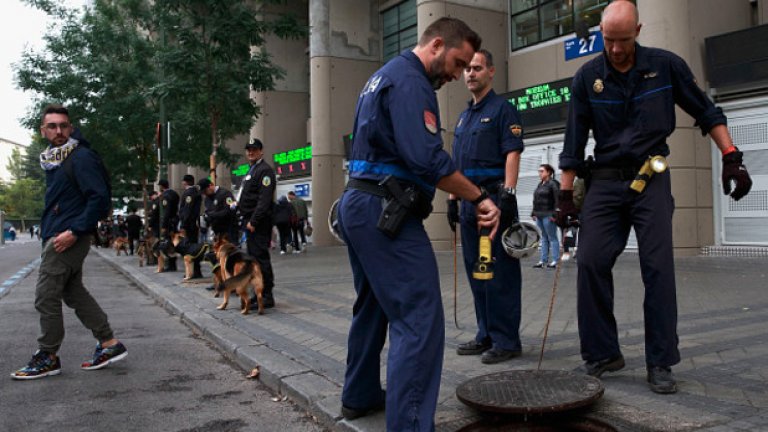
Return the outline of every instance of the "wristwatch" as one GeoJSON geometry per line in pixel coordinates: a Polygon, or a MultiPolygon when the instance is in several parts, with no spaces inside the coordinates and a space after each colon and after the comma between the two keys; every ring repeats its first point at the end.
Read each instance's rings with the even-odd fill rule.
{"type": "Polygon", "coordinates": [[[516,195],[516,188],[512,187],[508,187],[510,188],[502,188],[502,192],[508,195],[516,195]]]}

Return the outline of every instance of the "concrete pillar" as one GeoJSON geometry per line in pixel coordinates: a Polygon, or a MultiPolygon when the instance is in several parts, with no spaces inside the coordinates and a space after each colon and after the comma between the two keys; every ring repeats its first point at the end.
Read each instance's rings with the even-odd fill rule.
{"type": "Polygon", "coordinates": [[[340,196],[345,184],[345,175],[343,169],[344,150],[342,136],[352,132],[357,95],[368,78],[380,65],[380,40],[378,0],[317,0],[310,2],[309,17],[311,31],[310,42],[310,133],[312,148],[312,200],[314,224],[313,242],[318,245],[328,245],[337,244],[324,221],[334,200],[340,196]]]}

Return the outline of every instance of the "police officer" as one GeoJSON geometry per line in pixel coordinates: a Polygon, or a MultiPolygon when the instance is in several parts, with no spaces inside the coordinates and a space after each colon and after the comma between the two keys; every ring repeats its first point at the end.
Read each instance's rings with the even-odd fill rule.
{"type": "MultiPolygon", "coordinates": [[[[467,109],[460,115],[455,131],[453,146],[453,159],[458,169],[475,184],[486,189],[501,211],[501,220],[499,228],[501,232],[519,220],[516,194],[520,157],[523,147],[521,121],[516,109],[492,90],[492,82],[495,72],[492,54],[484,49],[477,52],[464,72],[465,83],[473,96],[467,109]]],[[[475,304],[478,332],[472,340],[458,346],[457,355],[482,355],[481,362],[488,364],[498,363],[520,355],[522,349],[519,333],[521,310],[521,273],[519,260],[506,254],[501,243],[501,234],[492,241],[492,255],[495,259],[494,276],[489,280],[478,280],[472,277],[473,269],[479,253],[479,234],[474,207],[471,202],[461,201],[461,219],[457,201],[453,195],[448,197],[448,219],[452,229],[460,222],[464,261],[475,304]]]]}
{"type": "Polygon", "coordinates": [[[635,42],[641,27],[635,5],[628,1],[614,1],[605,8],[600,24],[605,44],[604,53],[582,66],[574,77],[564,149],[560,156],[560,167],[563,171],[557,223],[564,228],[577,213],[573,200],[573,183],[576,171],[583,162],[590,127],[596,140],[594,166],[580,216],[581,229],[578,266],[578,315],[582,357],[586,362],[579,370],[596,377],[623,368],[625,363],[619,345],[612,301],[614,292],[612,266],[625,247],[630,228],[634,227],[637,238],[645,293],[644,303],[647,379],[652,391],[659,393],[675,393],[677,387],[670,368],[679,362],[676,296],[673,259],[672,230],[673,199],[671,193],[670,174],[663,163],[655,165],[660,172],[644,177],[646,184],[641,192],[629,188],[642,165],[652,156],[667,156],[670,151],[665,139],[675,130],[675,103],[693,117],[704,135],[708,132],[723,154],[723,190],[737,200],[746,195],[751,188],[751,180],[742,163],[742,154],[734,147],[721,109],[714,106],[697,84],[689,68],[681,58],[668,51],[640,46],[635,42]],[[737,185],[731,194],[731,180],[737,185]]]}
{"type": "Polygon", "coordinates": [[[152,191],[149,196],[149,208],[147,217],[148,221],[147,225],[149,229],[153,234],[154,236],[158,237],[160,232],[160,226],[159,193],[156,191],[152,191]]]}
{"type": "MultiPolygon", "coordinates": [[[[275,189],[275,173],[273,169],[263,158],[263,144],[258,138],[253,138],[245,146],[246,154],[250,167],[242,183],[238,196],[238,203],[240,214],[241,230],[246,233],[246,244],[248,254],[256,258],[260,265],[264,282],[264,288],[263,299],[265,308],[274,307],[275,303],[273,293],[274,279],[269,250],[272,234],[272,218],[275,189]]],[[[255,297],[251,299],[252,305],[256,305],[255,297]]]]}
{"type": "MultiPolygon", "coordinates": [[[[199,231],[198,224],[201,208],[202,199],[199,190],[195,185],[195,178],[188,174],[183,176],[182,183],[183,190],[179,207],[179,227],[184,230],[187,243],[197,243],[199,238],[199,231]]],[[[192,278],[202,278],[199,260],[193,260],[194,268],[192,278]]]]}
{"type": "Polygon", "coordinates": [[[360,417],[386,406],[386,430],[407,431],[434,431],[434,417],[439,389],[444,347],[444,320],[436,259],[422,221],[429,213],[436,186],[475,204],[481,224],[495,230],[498,223],[498,210],[488,195],[458,172],[442,144],[438,105],[434,90],[459,77],[480,45],[480,37],[462,21],[452,18],[441,18],[427,27],[413,51],[405,51],[385,65],[369,78],[358,98],[349,170],[350,180],[338,206],[338,225],[347,245],[357,295],[348,340],[347,366],[342,397],[342,414],[347,420],[360,417]],[[386,396],[380,381],[380,355],[389,329],[390,338],[386,396]]]}
{"type": "Polygon", "coordinates": [[[203,178],[198,183],[201,195],[205,196],[204,202],[205,212],[204,216],[207,222],[208,227],[212,230],[217,237],[224,235],[234,244],[238,244],[238,236],[237,221],[235,215],[236,204],[234,196],[230,191],[220,186],[216,186],[207,178],[203,178]]]}
{"type": "MultiPolygon", "coordinates": [[[[170,240],[170,234],[177,232],[178,220],[178,211],[180,198],[177,192],[169,187],[169,183],[167,179],[162,179],[157,183],[160,187],[160,195],[159,199],[161,208],[160,227],[160,237],[165,240],[170,240]]],[[[173,271],[177,271],[177,256],[167,258],[165,267],[163,270],[164,272],[173,271]]]]}

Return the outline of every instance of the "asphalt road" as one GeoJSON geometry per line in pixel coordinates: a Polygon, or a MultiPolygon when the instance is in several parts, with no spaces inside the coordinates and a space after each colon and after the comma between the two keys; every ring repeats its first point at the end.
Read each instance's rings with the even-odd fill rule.
{"type": "MultiPolygon", "coordinates": [[[[37,269],[10,287],[0,301],[0,431],[167,431],[180,432],[301,431],[312,432],[324,430],[314,419],[296,407],[290,400],[269,392],[258,380],[246,379],[246,373],[225,358],[209,344],[156,304],[102,259],[91,252],[86,262],[85,284],[107,313],[116,335],[127,345],[129,356],[123,361],[99,371],[82,371],[78,365],[92,354],[96,342],[68,307],[64,307],[66,335],[60,354],[63,370],[61,375],[30,381],[14,381],[8,375],[26,363],[36,348],[38,317],[33,304],[37,269]]],[[[39,256],[40,243],[16,241],[0,249],[0,284],[39,256]]]]}

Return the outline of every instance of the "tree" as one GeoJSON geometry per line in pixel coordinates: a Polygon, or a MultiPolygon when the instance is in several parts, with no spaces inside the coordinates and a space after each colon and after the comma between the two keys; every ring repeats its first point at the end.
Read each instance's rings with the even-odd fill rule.
{"type": "Polygon", "coordinates": [[[265,91],[274,89],[275,80],[283,78],[284,72],[272,62],[270,56],[263,48],[266,35],[273,34],[281,38],[296,38],[305,36],[308,30],[292,16],[287,14],[269,15],[261,12],[266,5],[282,2],[276,1],[156,0],[158,28],[167,40],[160,52],[160,64],[166,75],[161,88],[167,98],[170,114],[175,128],[185,132],[177,134],[169,155],[170,160],[204,167],[208,158],[201,158],[207,148],[211,150],[209,165],[213,176],[217,162],[233,163],[232,157],[219,145],[223,140],[248,132],[259,113],[259,108],[250,97],[249,90],[265,91]],[[206,132],[209,138],[203,139],[206,132]]]}
{"type": "Polygon", "coordinates": [[[25,172],[24,159],[19,149],[13,147],[11,155],[6,166],[13,179],[17,181],[21,179],[25,178],[25,172]]]}
{"type": "Polygon", "coordinates": [[[13,183],[6,186],[0,195],[0,206],[10,217],[22,219],[22,226],[24,223],[24,219],[35,219],[41,217],[43,209],[43,198],[45,191],[43,184],[39,181],[31,179],[18,179],[13,183]]]}

